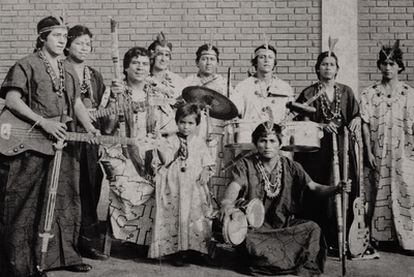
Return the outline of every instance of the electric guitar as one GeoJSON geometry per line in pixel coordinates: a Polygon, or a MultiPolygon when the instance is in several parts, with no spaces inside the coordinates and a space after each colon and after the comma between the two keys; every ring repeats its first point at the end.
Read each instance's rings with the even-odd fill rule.
{"type": "Polygon", "coordinates": [[[358,194],[353,203],[353,210],[354,218],[349,231],[348,240],[349,250],[352,257],[359,257],[363,255],[369,245],[369,229],[365,223],[365,207],[363,199],[364,194],[363,177],[363,150],[362,139],[359,135],[357,139],[358,155],[358,183],[359,187],[358,194]]]}
{"type": "MultiPolygon", "coordinates": [[[[17,117],[7,109],[4,109],[0,116],[0,154],[7,156],[13,156],[29,150],[35,151],[47,155],[53,156],[55,152],[53,145],[56,141],[54,139],[50,139],[50,135],[44,132],[41,128],[35,127],[17,117]]],[[[65,141],[70,142],[88,142],[92,139],[103,144],[111,144],[134,145],[145,148],[147,150],[153,149],[159,146],[162,142],[162,140],[156,140],[149,137],[141,139],[124,137],[110,136],[96,136],[87,133],[67,132],[66,134],[65,141]]],[[[56,118],[54,120],[59,121],[56,118]]]]}

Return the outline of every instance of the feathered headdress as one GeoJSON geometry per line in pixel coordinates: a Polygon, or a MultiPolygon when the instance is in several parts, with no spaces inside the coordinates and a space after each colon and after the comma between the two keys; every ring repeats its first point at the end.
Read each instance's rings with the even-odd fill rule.
{"type": "Polygon", "coordinates": [[[330,36],[329,35],[328,42],[328,56],[330,57],[332,53],[333,53],[336,45],[338,41],[338,39],[335,39],[330,36]]]}
{"type": "Polygon", "coordinates": [[[400,45],[400,40],[397,39],[393,45],[394,46],[388,46],[382,45],[381,50],[381,51],[385,56],[385,60],[388,60],[393,59],[394,55],[394,53],[401,51],[399,47],[400,45]],[[389,52],[388,54],[385,52],[389,52]]]}

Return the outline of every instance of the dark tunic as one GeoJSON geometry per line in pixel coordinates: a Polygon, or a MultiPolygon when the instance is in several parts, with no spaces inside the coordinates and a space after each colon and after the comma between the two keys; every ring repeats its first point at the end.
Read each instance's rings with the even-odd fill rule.
{"type": "MultiPolygon", "coordinates": [[[[321,141],[320,151],[304,153],[295,152],[294,159],[300,163],[304,169],[314,181],[323,185],[332,185],[332,172],[333,156],[332,135],[324,130],[324,135],[321,141]]],[[[304,204],[302,213],[303,217],[315,221],[321,226],[328,243],[328,245],[336,246],[337,242],[337,237],[334,199],[323,199],[317,198],[306,190],[304,197],[304,204]]],[[[341,127],[339,128],[338,145],[338,151],[341,175],[342,174],[343,134],[343,126],[348,126],[352,119],[359,116],[359,108],[358,103],[350,87],[336,82],[335,86],[339,89],[341,96],[340,104],[341,122],[341,127]]],[[[311,121],[319,123],[330,123],[325,118],[322,109],[322,100],[320,98],[309,105],[316,108],[316,112],[308,115],[311,121]]],[[[356,184],[356,170],[355,153],[353,145],[354,142],[349,134],[349,147],[351,156],[349,160],[350,165],[349,176],[353,182],[351,183],[356,184]]],[[[304,103],[319,92],[319,82],[303,90],[296,102],[304,103]]],[[[335,100],[331,103],[331,110],[335,110],[335,100]]],[[[350,204],[355,197],[350,195],[350,204]]],[[[353,189],[353,194],[355,194],[355,189],[353,189]]]]}
{"type": "MultiPolygon", "coordinates": [[[[256,273],[298,273],[304,270],[318,274],[323,271],[326,252],[324,248],[320,229],[316,223],[295,218],[301,206],[301,198],[306,185],[312,180],[299,164],[285,157],[281,157],[282,167],[281,191],[279,195],[273,198],[267,197],[264,188],[263,178],[256,165],[255,153],[241,160],[237,163],[233,172],[233,181],[242,186],[241,193],[246,200],[257,198],[263,201],[265,208],[265,223],[261,228],[249,230],[242,250],[246,251],[251,268],[256,273]]],[[[277,172],[275,168],[270,174],[270,181],[274,184],[277,172]]]]}
{"type": "MultiPolygon", "coordinates": [[[[81,143],[80,166],[80,194],[81,200],[82,220],[80,234],[80,243],[84,246],[93,246],[93,240],[99,239],[99,232],[98,227],[99,221],[97,213],[97,205],[98,205],[103,177],[103,173],[98,163],[99,158],[98,155],[99,145],[95,145],[87,143],[81,143]]],[[[87,108],[98,109],[102,98],[105,91],[105,87],[102,75],[93,68],[89,67],[91,73],[90,75],[91,91],[89,95],[81,94],[80,96],[83,102],[85,98],[93,97],[92,106],[87,108]]],[[[98,119],[94,123],[94,127],[102,131],[102,128],[104,124],[103,119],[98,119]]],[[[78,126],[78,131],[85,132],[83,126],[78,126]]]]}
{"type": "MultiPolygon", "coordinates": [[[[43,232],[45,218],[46,206],[53,164],[53,156],[46,156],[33,151],[28,151],[10,158],[1,158],[8,169],[7,176],[2,177],[0,200],[0,237],[1,261],[0,276],[27,276],[34,273],[36,266],[40,264],[42,238],[38,234],[43,232]]],[[[45,265],[45,269],[78,264],[82,262],[80,257],[75,248],[78,237],[80,224],[79,175],[79,162],[72,143],[63,149],[62,161],[56,200],[56,204],[52,230],[53,237],[49,242],[45,265]]],[[[46,67],[36,52],[18,61],[9,71],[0,89],[0,97],[5,98],[9,89],[17,89],[22,93],[23,99],[32,109],[36,113],[46,118],[61,117],[63,113],[73,117],[73,105],[76,97],[75,92],[79,90],[79,82],[73,69],[65,66],[65,84],[66,92],[63,97],[59,97],[53,90],[51,78],[46,71],[46,67]]],[[[71,125],[68,130],[73,130],[71,125]]]]}

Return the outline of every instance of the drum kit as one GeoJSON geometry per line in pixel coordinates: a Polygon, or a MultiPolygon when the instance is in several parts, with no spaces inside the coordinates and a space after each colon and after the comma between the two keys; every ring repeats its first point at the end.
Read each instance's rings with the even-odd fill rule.
{"type": "MultiPolygon", "coordinates": [[[[251,137],[250,128],[243,127],[259,122],[250,122],[238,119],[234,119],[238,114],[238,110],[232,101],[228,98],[220,93],[208,88],[200,86],[191,86],[184,89],[182,95],[183,99],[188,103],[195,103],[200,105],[205,110],[207,117],[207,133],[209,134],[210,117],[222,120],[228,120],[225,124],[228,134],[226,148],[241,150],[245,153],[249,153],[255,149],[251,141],[251,137]]],[[[232,246],[236,246],[242,243],[245,239],[249,228],[259,228],[263,225],[265,217],[265,210],[262,201],[256,198],[246,203],[243,199],[236,202],[235,208],[223,216],[223,221],[219,220],[217,216],[213,219],[213,239],[217,242],[232,246]]],[[[286,151],[299,152],[310,152],[317,151],[320,147],[320,140],[323,135],[322,127],[317,123],[310,121],[286,121],[282,123],[282,142],[281,149],[286,151]]],[[[292,103],[286,107],[293,112],[302,113],[300,112],[311,113],[315,110],[306,104],[292,103]]],[[[233,161],[229,161],[230,166],[226,166],[225,170],[230,168],[236,163],[233,161]]]]}

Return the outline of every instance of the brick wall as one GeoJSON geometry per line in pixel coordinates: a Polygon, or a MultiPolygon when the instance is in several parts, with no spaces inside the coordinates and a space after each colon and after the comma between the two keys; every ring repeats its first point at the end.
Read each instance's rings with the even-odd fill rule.
{"type": "MultiPolygon", "coordinates": [[[[119,21],[120,56],[131,46],[147,46],[162,29],[173,43],[173,70],[184,76],[196,71],[194,60],[196,48],[203,43],[209,41],[211,32],[221,53],[219,73],[226,74],[228,66],[232,68],[234,85],[245,77],[253,49],[261,43],[262,34],[266,33],[278,50],[278,64],[277,71],[283,79],[287,79],[298,92],[315,80],[313,69],[314,62],[320,50],[321,25],[320,20],[321,0],[263,0],[259,1],[243,0],[75,0],[68,1],[58,0],[1,0],[0,9],[0,81],[3,79],[9,67],[18,59],[32,51],[36,35],[36,24],[39,19],[50,14],[54,10],[65,10],[66,19],[70,26],[81,24],[88,26],[94,34],[94,52],[90,58],[90,64],[100,70],[108,82],[112,77],[110,45],[109,15],[119,21]]],[[[400,77],[414,87],[414,0],[360,0],[359,5],[359,85],[361,89],[381,77],[376,67],[376,57],[379,47],[377,42],[391,43],[397,38],[401,39],[407,68],[400,77]]]]}
{"type": "Polygon", "coordinates": [[[90,28],[94,35],[94,51],[89,62],[102,73],[107,81],[112,79],[109,16],[119,21],[120,56],[131,46],[148,46],[158,32],[163,30],[173,44],[173,70],[184,76],[196,71],[194,59],[197,47],[209,41],[211,32],[220,52],[220,73],[226,74],[228,66],[232,68],[233,85],[245,78],[254,48],[262,43],[262,34],[266,33],[278,50],[278,65],[277,70],[282,78],[288,80],[298,92],[316,79],[313,70],[314,61],[320,50],[321,27],[320,22],[320,1],[316,0],[263,0],[259,1],[243,0],[93,0],[1,0],[0,9],[1,30],[0,41],[0,80],[15,61],[33,50],[37,21],[46,16],[54,9],[60,10],[65,9],[66,19],[70,26],[82,24],[90,28]]]}
{"type": "Polygon", "coordinates": [[[381,75],[376,65],[377,56],[380,48],[380,43],[387,45],[395,43],[395,39],[400,39],[404,56],[406,70],[400,75],[400,79],[414,87],[414,1],[410,0],[359,0],[359,29],[358,33],[359,41],[359,87],[362,89],[381,79],[381,75]]]}

